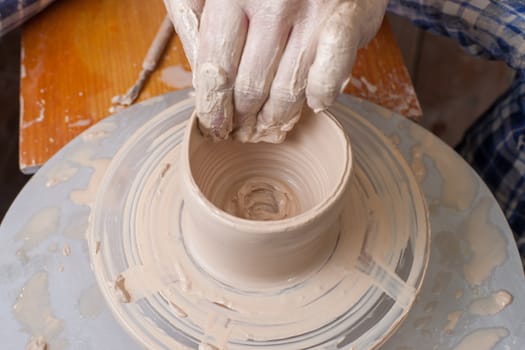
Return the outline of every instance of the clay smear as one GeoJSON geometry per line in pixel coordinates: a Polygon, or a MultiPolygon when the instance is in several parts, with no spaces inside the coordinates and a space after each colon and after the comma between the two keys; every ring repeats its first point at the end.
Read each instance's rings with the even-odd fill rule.
{"type": "Polygon", "coordinates": [[[129,303],[132,299],[131,295],[126,286],[126,278],[121,275],[119,275],[114,283],[114,289],[115,295],[120,302],[125,303],[129,303]]]}
{"type": "Polygon", "coordinates": [[[511,294],[504,290],[500,290],[500,291],[485,297],[474,300],[469,307],[469,313],[477,315],[493,315],[500,312],[510,304],[512,303],[513,298],[511,294]]]}
{"type": "MultiPolygon", "coordinates": [[[[473,170],[468,167],[461,166],[457,166],[457,162],[451,160],[449,153],[443,150],[444,146],[434,135],[429,135],[416,125],[411,125],[410,131],[414,138],[423,140],[424,141],[412,148],[413,162],[412,167],[418,178],[421,182],[426,176],[426,170],[422,161],[422,156],[427,155],[431,161],[433,161],[437,170],[441,176],[442,181],[441,198],[440,200],[442,205],[459,211],[463,211],[469,208],[472,204],[478,191],[479,182],[473,170]],[[453,179],[445,177],[449,174],[456,174],[453,179]]],[[[461,161],[458,156],[458,162],[461,161]]]]}
{"type": "Polygon", "coordinates": [[[48,344],[50,349],[55,350],[64,350],[67,344],[60,336],[64,328],[63,321],[55,317],[52,311],[50,303],[48,285],[48,274],[45,272],[38,272],[25,284],[21,291],[16,303],[13,307],[13,312],[15,317],[23,327],[23,329],[35,338],[32,342],[35,347],[38,345],[37,339],[41,338],[40,344],[48,344]]]}
{"type": "Polygon", "coordinates": [[[103,178],[105,172],[102,170],[106,169],[109,164],[110,160],[108,159],[98,159],[90,161],[89,166],[94,169],[87,189],[81,190],[72,191],[70,195],[71,200],[75,203],[81,205],[85,205],[90,206],[95,201],[97,192],[96,190],[103,178]]]}
{"type": "Polygon", "coordinates": [[[59,184],[66,182],[76,175],[78,168],[70,166],[66,163],[62,163],[49,171],[47,175],[48,179],[46,183],[46,187],[53,187],[59,184]]]}
{"type": "MultiPolygon", "coordinates": [[[[90,206],[94,203],[101,180],[102,181],[105,171],[111,160],[112,159],[103,158],[95,159],[94,150],[88,147],[84,147],[66,156],[66,159],[81,167],[91,168],[92,172],[89,183],[85,189],[81,189],[75,190],[70,193],[70,199],[76,204],[90,206]]],[[[95,129],[88,132],[101,132],[105,130],[112,130],[115,128],[115,124],[109,123],[104,123],[100,126],[95,127],[95,129]]]]}
{"type": "Polygon", "coordinates": [[[449,334],[455,329],[463,313],[462,311],[455,311],[448,314],[447,317],[448,322],[444,328],[444,331],[449,334]]]}
{"type": "Polygon", "coordinates": [[[96,124],[87,130],[82,133],[82,137],[83,141],[88,142],[96,142],[108,137],[118,126],[114,123],[104,121],[104,122],[96,124]]]}
{"type": "Polygon", "coordinates": [[[229,213],[235,216],[251,220],[260,220],[264,221],[271,220],[280,220],[292,217],[300,213],[296,196],[287,184],[274,179],[261,177],[254,177],[242,183],[236,193],[230,201],[226,203],[224,210],[229,213]]]}
{"type": "Polygon", "coordinates": [[[507,257],[506,249],[507,243],[502,232],[490,220],[490,213],[492,208],[493,202],[490,198],[485,197],[475,206],[471,214],[467,219],[462,227],[468,240],[471,253],[470,261],[464,265],[464,274],[467,281],[472,285],[479,285],[487,279],[495,268],[503,263],[507,257]]]}
{"type": "Polygon", "coordinates": [[[497,345],[499,341],[508,336],[509,334],[508,330],[504,328],[487,328],[485,329],[481,329],[473,332],[464,337],[453,349],[454,350],[491,350],[497,345]]]}
{"type": "Polygon", "coordinates": [[[71,249],[69,245],[67,244],[65,244],[62,249],[62,252],[63,256],[70,256],[71,252],[71,249]]]}
{"type": "Polygon", "coordinates": [[[411,157],[412,155],[411,167],[419,183],[422,183],[423,181],[426,177],[427,172],[423,159],[423,152],[421,147],[416,145],[411,148],[411,157]]]}
{"type": "Polygon", "coordinates": [[[27,344],[26,350],[48,350],[48,346],[47,342],[43,337],[39,336],[40,337],[33,338],[28,345],[27,344]]]}

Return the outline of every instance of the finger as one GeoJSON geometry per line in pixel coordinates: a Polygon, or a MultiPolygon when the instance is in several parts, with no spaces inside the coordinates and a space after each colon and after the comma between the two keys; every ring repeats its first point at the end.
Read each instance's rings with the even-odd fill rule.
{"type": "Polygon", "coordinates": [[[198,40],[199,22],[204,4],[204,0],[164,0],[165,6],[170,17],[174,25],[176,31],[181,41],[188,60],[192,69],[194,71],[198,45],[198,40]]]}
{"type": "Polygon", "coordinates": [[[234,100],[235,114],[234,123],[235,137],[244,143],[249,140],[255,127],[256,115],[266,100],[280,60],[290,32],[291,24],[285,20],[275,24],[274,19],[267,16],[255,16],[250,19],[250,26],[241,58],[234,89],[234,100]]]}
{"type": "Polygon", "coordinates": [[[310,69],[308,77],[308,85],[306,90],[307,102],[310,108],[317,112],[325,109],[332,104],[345,87],[349,79],[360,40],[360,30],[354,28],[354,23],[359,23],[356,21],[352,21],[352,15],[355,10],[355,4],[347,2],[339,4],[337,9],[331,17],[326,23],[320,34],[315,58],[314,62],[310,69]]]}
{"type": "Polygon", "coordinates": [[[278,143],[283,142],[287,132],[290,131],[300,118],[302,108],[305,101],[305,91],[307,80],[308,68],[313,60],[314,52],[310,44],[312,38],[314,34],[308,26],[295,25],[292,30],[271,87],[269,95],[266,101],[257,116],[256,130],[251,141],[256,142],[265,141],[263,142],[278,143]]]}
{"type": "Polygon", "coordinates": [[[194,81],[196,92],[196,109],[202,132],[216,140],[221,140],[228,137],[232,129],[233,113],[233,85],[244,44],[247,30],[247,19],[243,11],[238,5],[236,1],[230,0],[208,0],[202,14],[199,36],[199,54],[197,60],[197,70],[194,81]]]}

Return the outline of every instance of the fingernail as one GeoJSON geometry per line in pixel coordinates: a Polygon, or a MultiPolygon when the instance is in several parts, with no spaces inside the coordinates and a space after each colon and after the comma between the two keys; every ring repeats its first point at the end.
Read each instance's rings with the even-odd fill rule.
{"type": "Polygon", "coordinates": [[[196,85],[196,110],[199,118],[201,132],[216,141],[227,139],[232,129],[233,110],[232,99],[232,91],[227,85],[226,73],[219,67],[209,63],[205,63],[200,67],[196,85]]]}
{"type": "Polygon", "coordinates": [[[327,107],[320,98],[311,96],[309,96],[307,100],[307,103],[310,108],[311,109],[316,113],[318,113],[327,109],[327,107]]]}
{"type": "Polygon", "coordinates": [[[215,114],[197,114],[199,121],[199,128],[203,135],[211,138],[216,141],[224,140],[228,138],[231,131],[231,123],[229,123],[223,112],[220,112],[215,114]]]}
{"type": "Polygon", "coordinates": [[[211,129],[212,133],[215,138],[221,140],[227,139],[232,128],[231,122],[231,118],[227,118],[224,111],[216,114],[212,117],[211,129]]]}

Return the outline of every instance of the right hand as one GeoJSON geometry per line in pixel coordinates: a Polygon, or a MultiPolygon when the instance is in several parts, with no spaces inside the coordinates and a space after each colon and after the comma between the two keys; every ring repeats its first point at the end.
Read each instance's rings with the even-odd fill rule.
{"type": "Polygon", "coordinates": [[[232,132],[234,137],[245,142],[282,142],[286,135],[298,121],[305,103],[315,111],[321,111],[331,105],[344,88],[350,76],[357,50],[371,40],[380,26],[388,0],[164,0],[194,72],[193,83],[196,90],[196,109],[202,131],[217,140],[228,138],[232,132]]]}

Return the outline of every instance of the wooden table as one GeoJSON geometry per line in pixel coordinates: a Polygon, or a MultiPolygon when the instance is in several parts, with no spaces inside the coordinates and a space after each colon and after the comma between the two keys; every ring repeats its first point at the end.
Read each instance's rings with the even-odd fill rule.
{"type": "MultiPolygon", "coordinates": [[[[142,61],[166,12],[162,0],[151,0],[147,2],[139,0],[108,0],[104,1],[88,0],[58,0],[24,27],[22,42],[20,109],[20,144],[19,165],[23,173],[33,173],[65,144],[85,129],[110,114],[111,100],[113,96],[124,93],[134,83],[141,68],[142,61]]],[[[349,85],[345,91],[372,101],[411,118],[419,118],[422,113],[407,70],[388,23],[384,22],[376,38],[365,48],[360,51],[349,85]]],[[[141,101],[173,90],[191,86],[191,74],[179,40],[175,35],[169,45],[162,61],[149,80],[138,100],[141,101]]]]}

